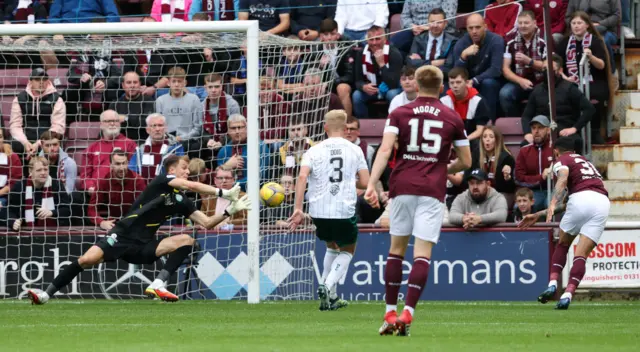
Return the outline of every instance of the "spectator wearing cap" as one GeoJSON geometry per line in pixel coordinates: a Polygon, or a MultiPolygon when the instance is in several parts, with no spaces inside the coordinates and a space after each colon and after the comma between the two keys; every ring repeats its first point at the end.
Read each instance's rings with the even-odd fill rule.
{"type": "MultiPolygon", "coordinates": [[[[590,102],[577,86],[563,77],[563,59],[558,55],[553,53],[552,62],[554,74],[552,78],[554,82],[556,101],[556,115],[555,120],[560,136],[573,136],[577,143],[581,143],[580,132],[587,123],[592,120],[596,112],[594,105],[590,102]]],[[[525,140],[529,143],[533,143],[533,136],[531,132],[530,123],[534,117],[539,115],[550,116],[549,103],[549,96],[547,75],[545,73],[544,81],[533,89],[521,118],[525,140]]]]}
{"type": "Polygon", "coordinates": [[[20,92],[13,101],[11,111],[9,127],[15,143],[12,143],[13,150],[20,154],[25,153],[31,155],[35,154],[39,146],[39,136],[46,131],[51,131],[64,136],[66,125],[66,108],[64,102],[49,79],[48,73],[42,68],[36,68],[31,72],[27,86],[24,91],[20,92]]]}
{"type": "Polygon", "coordinates": [[[470,230],[479,227],[491,226],[506,221],[508,214],[508,208],[506,198],[490,186],[488,174],[480,169],[476,169],[471,171],[468,177],[468,183],[469,189],[463,192],[456,197],[451,207],[449,214],[449,222],[455,226],[461,226],[466,230],[470,230]]]}
{"type": "Polygon", "coordinates": [[[515,181],[518,186],[529,188],[533,191],[535,201],[534,206],[535,212],[546,208],[547,200],[547,179],[550,175],[553,152],[549,141],[550,131],[550,121],[546,116],[538,115],[531,120],[529,124],[531,131],[532,143],[521,148],[516,159],[515,170],[515,181]]]}

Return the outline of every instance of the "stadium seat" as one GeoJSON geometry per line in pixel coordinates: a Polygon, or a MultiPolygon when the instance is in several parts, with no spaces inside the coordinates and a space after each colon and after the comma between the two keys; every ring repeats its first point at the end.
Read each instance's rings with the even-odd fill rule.
{"type": "Polygon", "coordinates": [[[68,133],[67,140],[88,140],[93,141],[99,139],[100,133],[100,122],[73,122],[68,128],[68,133]]]}
{"type": "Polygon", "coordinates": [[[496,120],[495,125],[503,134],[505,144],[515,158],[519,151],[521,142],[523,141],[523,133],[521,123],[521,119],[518,117],[504,117],[496,120]]]}
{"type": "Polygon", "coordinates": [[[395,14],[390,18],[389,31],[390,33],[394,33],[399,31],[402,30],[401,18],[401,14],[395,14]]]}
{"type": "Polygon", "coordinates": [[[15,92],[23,90],[27,85],[29,80],[29,76],[31,71],[30,69],[7,69],[0,71],[0,85],[2,94],[12,94],[15,92]]]}
{"type": "MultiPolygon", "coordinates": [[[[68,155],[76,162],[77,166],[77,174],[80,175],[82,174],[83,164],[84,166],[86,155],[86,151],[83,149],[79,149],[81,150],[76,150],[71,152],[67,151],[68,155]]],[[[81,182],[80,178],[77,179],[77,185],[81,182]]]]}
{"type": "Polygon", "coordinates": [[[456,17],[456,28],[460,31],[466,31],[466,25],[467,17],[471,14],[465,13],[459,13],[455,16],[459,16],[460,17],[456,17]]]}
{"type": "Polygon", "coordinates": [[[376,119],[360,119],[360,138],[370,144],[379,144],[382,138],[386,120],[376,119]]]}

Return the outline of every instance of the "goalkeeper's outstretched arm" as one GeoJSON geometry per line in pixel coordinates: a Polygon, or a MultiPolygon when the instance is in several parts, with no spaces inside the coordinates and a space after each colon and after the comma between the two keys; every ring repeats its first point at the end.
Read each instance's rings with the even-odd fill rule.
{"type": "Polygon", "coordinates": [[[191,214],[189,218],[196,223],[208,229],[212,229],[219,224],[229,217],[241,211],[246,210],[251,210],[251,203],[247,194],[241,198],[234,201],[226,208],[223,214],[219,214],[208,217],[202,212],[198,210],[191,214]]]}
{"type": "Polygon", "coordinates": [[[240,192],[240,186],[237,184],[232,188],[228,190],[218,188],[198,182],[190,181],[182,179],[176,178],[167,183],[172,187],[177,188],[181,190],[194,192],[205,195],[212,195],[234,201],[238,199],[240,192]]]}

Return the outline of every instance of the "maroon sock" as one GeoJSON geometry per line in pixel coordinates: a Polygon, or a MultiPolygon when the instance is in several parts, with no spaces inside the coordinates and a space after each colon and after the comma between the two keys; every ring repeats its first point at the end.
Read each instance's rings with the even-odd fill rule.
{"type": "Polygon", "coordinates": [[[569,249],[569,245],[566,245],[560,242],[558,242],[555,248],[552,258],[552,265],[550,271],[550,280],[559,280],[567,260],[567,254],[569,249]]]}
{"type": "Polygon", "coordinates": [[[398,295],[402,282],[402,274],[403,256],[396,255],[390,253],[387,259],[385,271],[385,300],[387,305],[397,305],[398,295]]]}
{"type": "Polygon", "coordinates": [[[568,283],[564,292],[574,294],[584,275],[586,270],[586,258],[582,256],[574,256],[572,267],[570,271],[568,283]]]}
{"type": "Polygon", "coordinates": [[[415,309],[415,307],[427,282],[430,264],[429,258],[423,257],[418,257],[414,259],[413,266],[409,276],[407,296],[405,302],[405,306],[410,307],[415,309]]]}

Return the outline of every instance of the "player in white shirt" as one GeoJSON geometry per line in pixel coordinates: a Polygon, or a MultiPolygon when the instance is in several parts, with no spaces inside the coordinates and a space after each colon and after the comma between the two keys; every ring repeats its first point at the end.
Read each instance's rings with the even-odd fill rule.
{"type": "Polygon", "coordinates": [[[309,214],[315,224],[317,237],[326,242],[327,250],[325,254],[322,281],[318,289],[318,294],[320,301],[320,310],[333,310],[346,306],[346,301],[338,299],[336,291],[337,283],[346,273],[354,253],[358,234],[356,214],[356,205],[357,201],[356,186],[361,189],[366,189],[369,179],[367,162],[361,149],[343,137],[348,114],[343,110],[331,110],[325,116],[325,128],[328,138],[307,150],[303,157],[296,186],[295,209],[289,221],[291,231],[295,230],[304,219],[303,202],[308,180],[309,214]]]}
{"type": "Polygon", "coordinates": [[[411,66],[405,65],[402,69],[400,81],[403,92],[400,94],[394,97],[390,103],[388,111],[390,113],[397,108],[415,101],[418,95],[418,87],[415,78],[415,68],[411,66]]]}

